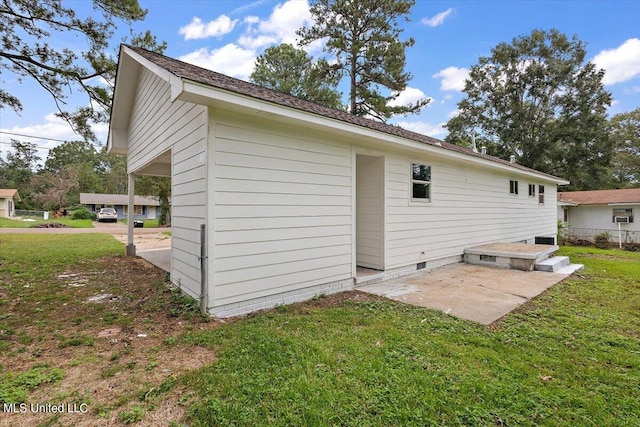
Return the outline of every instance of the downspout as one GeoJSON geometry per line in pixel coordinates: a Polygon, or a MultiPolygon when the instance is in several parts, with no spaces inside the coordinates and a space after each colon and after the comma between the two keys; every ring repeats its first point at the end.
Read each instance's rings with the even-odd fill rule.
{"type": "Polygon", "coordinates": [[[208,304],[208,292],[206,268],[207,253],[206,246],[206,228],[205,224],[200,224],[200,255],[198,258],[200,262],[201,277],[200,282],[200,311],[202,316],[208,316],[207,306],[208,304]]]}

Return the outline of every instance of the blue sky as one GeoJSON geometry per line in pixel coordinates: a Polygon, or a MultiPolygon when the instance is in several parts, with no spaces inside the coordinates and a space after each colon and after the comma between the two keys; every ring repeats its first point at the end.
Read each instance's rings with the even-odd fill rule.
{"type": "MultiPolygon", "coordinates": [[[[610,115],[633,110],[640,106],[640,1],[431,1],[417,0],[408,23],[402,23],[403,37],[413,37],[417,43],[407,50],[407,69],[414,77],[401,98],[409,101],[418,97],[429,97],[433,101],[420,114],[395,118],[390,122],[438,138],[447,136],[443,126],[455,113],[468,69],[482,56],[489,56],[492,47],[501,42],[509,42],[515,37],[528,34],[534,29],[557,29],[569,36],[576,35],[587,44],[587,58],[606,71],[604,81],[606,89],[613,93],[614,102],[609,111],[610,115]]],[[[238,78],[247,79],[257,56],[270,46],[286,42],[296,44],[295,29],[311,23],[307,0],[215,1],[140,0],[140,4],[149,11],[145,21],[134,24],[134,31],[148,30],[169,44],[165,54],[238,78]]],[[[19,90],[25,109],[18,115],[7,109],[0,111],[0,131],[65,140],[78,139],[65,123],[54,117],[55,103],[36,84],[24,81],[19,90]]],[[[59,141],[34,138],[17,137],[2,133],[0,149],[4,158],[10,138],[33,142],[43,148],[38,155],[45,159],[49,148],[59,145],[59,141]]],[[[82,49],[83,41],[63,34],[54,36],[48,43],[61,48],[82,49]]],[[[66,1],[81,14],[92,14],[90,1],[66,1]]],[[[102,143],[106,141],[107,125],[96,125],[95,130],[102,143]]],[[[321,46],[313,45],[306,49],[313,56],[321,55],[321,46]]],[[[18,84],[9,76],[2,76],[2,85],[18,84]]],[[[73,95],[71,102],[84,103],[87,99],[73,95]]],[[[126,32],[114,37],[114,46],[126,32]]]]}

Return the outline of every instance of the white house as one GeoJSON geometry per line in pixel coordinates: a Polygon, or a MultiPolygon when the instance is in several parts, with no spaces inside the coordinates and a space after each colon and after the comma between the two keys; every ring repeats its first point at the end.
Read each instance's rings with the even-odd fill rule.
{"type": "MultiPolygon", "coordinates": [[[[128,155],[130,206],[133,202],[135,174],[165,175],[172,178],[172,281],[193,297],[200,298],[202,306],[217,316],[229,316],[354,288],[361,267],[384,271],[388,276],[461,261],[465,247],[496,242],[554,242],[557,233],[556,188],[567,181],[515,164],[396,127],[328,108],[134,47],[121,46],[108,142],[108,152],[128,155]]],[[[131,220],[127,254],[135,254],[131,220]]]]}
{"type": "Polygon", "coordinates": [[[640,243],[640,223],[638,215],[640,215],[640,188],[632,189],[603,190],[587,191],[565,192],[558,193],[558,220],[564,222],[572,233],[578,237],[592,239],[596,233],[608,232],[612,241],[620,239],[640,243]]]}
{"type": "MultiPolygon", "coordinates": [[[[80,193],[79,198],[81,203],[90,211],[96,213],[102,208],[115,208],[119,219],[123,219],[128,217],[128,203],[129,199],[128,195],[122,194],[92,193],[80,193]]],[[[135,219],[156,219],[159,214],[159,209],[160,203],[157,197],[151,197],[147,196],[135,195],[134,200],[133,212],[135,219]]]]}
{"type": "Polygon", "coordinates": [[[21,201],[19,194],[17,189],[0,189],[0,218],[10,218],[15,216],[15,203],[21,201]]]}

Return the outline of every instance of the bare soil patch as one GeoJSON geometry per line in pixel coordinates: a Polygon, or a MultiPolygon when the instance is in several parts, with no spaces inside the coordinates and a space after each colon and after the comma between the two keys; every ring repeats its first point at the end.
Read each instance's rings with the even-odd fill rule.
{"type": "Polygon", "coordinates": [[[165,273],[140,258],[123,257],[107,257],[78,265],[67,271],[56,272],[45,282],[25,285],[22,294],[3,306],[2,315],[10,334],[8,341],[9,346],[0,357],[0,373],[23,373],[36,366],[59,368],[65,373],[63,379],[52,384],[39,385],[29,396],[27,404],[75,405],[87,411],[72,413],[2,413],[0,426],[25,426],[46,425],[69,426],[102,426],[121,425],[128,411],[140,420],[136,425],[167,425],[172,421],[180,423],[191,396],[179,387],[179,377],[189,371],[214,362],[216,357],[212,350],[180,343],[178,337],[186,330],[217,328],[222,322],[202,319],[190,305],[193,301],[180,296],[169,288],[165,273]]]}

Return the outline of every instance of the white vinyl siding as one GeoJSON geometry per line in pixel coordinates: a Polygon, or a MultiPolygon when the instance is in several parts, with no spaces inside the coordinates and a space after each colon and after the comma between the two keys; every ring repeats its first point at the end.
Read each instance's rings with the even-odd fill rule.
{"type": "Polygon", "coordinates": [[[200,293],[200,264],[198,258],[200,251],[199,225],[206,222],[206,157],[208,118],[207,107],[179,101],[170,102],[170,85],[148,70],[143,68],[137,87],[129,130],[129,144],[128,167],[131,173],[143,168],[162,154],[170,152],[172,165],[171,171],[172,187],[172,257],[171,280],[192,296],[197,297],[200,293]]]}
{"type": "Polygon", "coordinates": [[[632,223],[620,223],[621,230],[636,231],[640,231],[640,221],[638,216],[640,211],[640,207],[629,205],[627,206],[621,205],[613,207],[606,205],[581,205],[576,207],[574,206],[569,207],[569,224],[570,228],[597,230],[603,231],[607,230],[613,235],[614,230],[617,235],[618,224],[613,222],[612,216],[614,210],[630,209],[634,218],[632,223]]]}
{"type": "Polygon", "coordinates": [[[212,113],[215,152],[212,178],[209,185],[215,192],[213,200],[215,266],[209,280],[215,282],[213,308],[240,302],[272,297],[283,292],[295,292],[308,288],[351,278],[352,243],[351,190],[352,172],[350,146],[331,143],[329,138],[321,138],[294,128],[253,119],[251,121],[217,112],[212,113]]]}
{"type": "MultiPolygon", "coordinates": [[[[411,203],[409,194],[411,175],[406,165],[417,160],[406,157],[395,156],[387,158],[386,186],[387,216],[386,232],[387,240],[386,258],[387,268],[394,268],[421,262],[441,259],[454,256],[460,256],[465,248],[486,243],[532,241],[537,236],[552,236],[557,232],[555,204],[539,205],[537,199],[512,197],[504,188],[510,177],[487,168],[472,167],[467,164],[439,161],[429,162],[432,176],[437,176],[437,185],[432,185],[432,202],[427,205],[411,203]]],[[[555,188],[549,184],[547,191],[548,200],[555,200],[555,188]]]]}
{"type": "Polygon", "coordinates": [[[384,157],[356,156],[356,216],[356,265],[368,268],[383,270],[384,266],[383,258],[384,244],[384,202],[383,198],[384,180],[384,157]]]}

